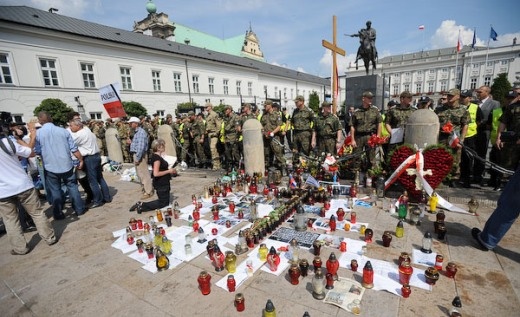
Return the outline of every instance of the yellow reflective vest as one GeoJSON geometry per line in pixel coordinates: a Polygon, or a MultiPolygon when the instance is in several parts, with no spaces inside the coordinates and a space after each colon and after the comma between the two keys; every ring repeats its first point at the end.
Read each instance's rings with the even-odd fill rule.
{"type": "Polygon", "coordinates": [[[477,115],[478,105],[474,104],[475,103],[471,103],[468,107],[468,111],[470,115],[470,122],[468,125],[467,134],[466,132],[466,137],[471,137],[477,134],[477,126],[476,117],[477,115]]]}
{"type": "Polygon", "coordinates": [[[492,114],[491,128],[490,135],[490,141],[493,146],[496,143],[498,135],[498,132],[497,132],[500,122],[499,120],[502,115],[503,111],[502,107],[497,108],[493,109],[492,114]]]}

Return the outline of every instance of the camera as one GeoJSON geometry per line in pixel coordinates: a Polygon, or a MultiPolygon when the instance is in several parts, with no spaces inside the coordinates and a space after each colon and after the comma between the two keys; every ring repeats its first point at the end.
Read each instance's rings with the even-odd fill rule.
{"type": "Polygon", "coordinates": [[[520,135],[513,131],[503,131],[500,136],[500,141],[506,143],[513,143],[517,141],[520,137],[520,135]]]}
{"type": "Polygon", "coordinates": [[[10,124],[12,121],[11,113],[9,112],[2,111],[1,113],[0,111],[0,133],[4,135],[4,136],[9,133],[9,128],[10,124]]]}

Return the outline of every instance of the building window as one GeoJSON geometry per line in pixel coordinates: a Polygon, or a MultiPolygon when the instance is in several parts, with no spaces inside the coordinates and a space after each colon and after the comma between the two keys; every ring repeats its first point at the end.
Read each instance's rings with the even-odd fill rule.
{"type": "Polygon", "coordinates": [[[100,112],[90,112],[89,115],[90,115],[90,119],[93,120],[101,120],[102,118],[102,113],[100,112]]]}
{"type": "Polygon", "coordinates": [[[84,88],[95,88],[95,80],[93,68],[93,64],[89,63],[82,63],[80,64],[81,68],[82,76],[84,84],[84,88]]]}
{"type": "Polygon", "coordinates": [[[447,82],[448,81],[444,80],[440,82],[441,87],[441,91],[447,91],[447,82]]]}
{"type": "Polygon", "coordinates": [[[479,67],[479,63],[473,63],[472,66],[473,69],[478,69],[479,67]]]}
{"type": "Polygon", "coordinates": [[[396,78],[399,78],[400,76],[400,74],[398,73],[396,73],[392,75],[396,78]]]}
{"type": "Polygon", "coordinates": [[[287,99],[287,88],[284,88],[283,97],[285,99],[287,99]]]}
{"type": "Polygon", "coordinates": [[[197,75],[192,75],[193,91],[195,93],[199,93],[199,76],[197,75]]]}
{"type": "Polygon", "coordinates": [[[274,88],[274,94],[275,98],[279,96],[278,89],[278,88],[276,85],[274,88]]]}
{"type": "Polygon", "coordinates": [[[444,73],[448,73],[448,68],[442,68],[441,72],[444,73]]]}
{"type": "Polygon", "coordinates": [[[214,91],[214,78],[210,77],[209,79],[208,77],[208,84],[209,94],[212,94],[216,93],[214,91]]]}
{"type": "Polygon", "coordinates": [[[248,82],[248,95],[251,96],[253,95],[253,84],[252,82],[248,82]]]}
{"type": "Polygon", "coordinates": [[[488,76],[484,77],[484,85],[487,86],[491,86],[491,76],[488,76]]]}
{"type": "Polygon", "coordinates": [[[59,86],[58,75],[57,76],[56,64],[56,60],[51,59],[47,59],[41,58],[40,61],[40,65],[45,86],[59,86]]]}
{"type": "Polygon", "coordinates": [[[398,95],[399,93],[399,86],[400,85],[396,84],[394,85],[393,86],[393,95],[398,95]]]}
{"type": "Polygon", "coordinates": [[[431,74],[435,74],[435,69],[430,69],[429,72],[431,74]]]}
{"type": "Polygon", "coordinates": [[[175,92],[182,92],[181,79],[181,73],[173,73],[174,84],[174,88],[175,92]]]}
{"type": "Polygon", "coordinates": [[[241,95],[241,81],[236,81],[236,91],[237,95],[241,95]]]}
{"type": "Polygon", "coordinates": [[[493,66],[493,62],[492,61],[488,61],[487,63],[487,67],[492,67],[493,66]]]}
{"type": "Polygon", "coordinates": [[[165,115],[164,116],[165,110],[157,110],[157,112],[156,112],[159,116],[160,117],[164,117],[165,115]]]}
{"type": "Polygon", "coordinates": [[[11,74],[8,55],[3,53],[1,54],[0,55],[0,84],[12,84],[13,82],[12,76],[11,74]]]}
{"type": "Polygon", "coordinates": [[[476,89],[477,83],[477,78],[471,78],[470,81],[470,89],[476,89]]]}
{"type": "Polygon", "coordinates": [[[404,91],[410,91],[410,84],[404,84],[404,91]]]}
{"type": "Polygon", "coordinates": [[[265,98],[269,97],[268,96],[268,89],[267,85],[264,85],[264,90],[265,98]]]}
{"type": "Polygon", "coordinates": [[[127,67],[120,67],[121,80],[122,84],[122,88],[125,90],[132,90],[131,71],[131,69],[127,67]]]}
{"type": "Polygon", "coordinates": [[[508,60],[501,60],[501,65],[508,65],[508,60]]]}
{"type": "Polygon", "coordinates": [[[295,89],[291,88],[290,93],[290,98],[291,100],[294,99],[294,90],[295,89]]]}
{"type": "Polygon", "coordinates": [[[153,90],[156,91],[161,91],[161,84],[160,75],[160,71],[152,71],[152,76],[153,90]]]}
{"type": "Polygon", "coordinates": [[[225,95],[228,95],[229,93],[229,81],[228,79],[224,79],[223,82],[223,91],[225,95]]]}
{"type": "Polygon", "coordinates": [[[434,91],[434,82],[428,82],[428,91],[429,93],[433,93],[434,91]]]}
{"type": "Polygon", "coordinates": [[[417,75],[422,75],[423,73],[423,71],[422,70],[418,70],[417,73],[417,75]]]}
{"type": "Polygon", "coordinates": [[[416,86],[416,90],[415,92],[419,94],[420,92],[421,94],[422,88],[422,83],[417,83],[416,86]]]}

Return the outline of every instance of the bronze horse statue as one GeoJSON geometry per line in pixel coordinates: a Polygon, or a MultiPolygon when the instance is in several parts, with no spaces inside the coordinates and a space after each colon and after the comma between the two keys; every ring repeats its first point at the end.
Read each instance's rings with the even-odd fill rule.
{"type": "Polygon", "coordinates": [[[375,68],[376,70],[376,65],[377,53],[375,49],[372,45],[370,40],[366,37],[364,37],[359,49],[359,54],[355,61],[356,65],[356,70],[358,70],[358,60],[361,59],[363,60],[367,76],[369,73],[369,65],[371,61],[374,70],[375,68]]]}

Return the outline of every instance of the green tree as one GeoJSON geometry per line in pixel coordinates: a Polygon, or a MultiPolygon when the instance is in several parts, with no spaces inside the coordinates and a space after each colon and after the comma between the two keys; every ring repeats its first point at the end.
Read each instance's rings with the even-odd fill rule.
{"type": "Polygon", "coordinates": [[[312,91],[309,95],[309,100],[308,107],[316,113],[320,112],[319,111],[320,103],[318,94],[316,91],[312,91]]]}
{"type": "Polygon", "coordinates": [[[198,104],[194,102],[183,102],[185,103],[180,103],[177,105],[177,109],[175,111],[176,114],[186,113],[190,111],[194,111],[195,108],[198,104]]]}
{"type": "Polygon", "coordinates": [[[491,87],[491,94],[493,95],[493,99],[498,101],[502,105],[505,99],[505,96],[508,91],[512,89],[511,83],[508,81],[506,73],[501,73],[495,78],[491,87]]]}
{"type": "Polygon", "coordinates": [[[124,101],[123,103],[122,101],[123,107],[128,117],[132,117],[132,116],[136,117],[140,117],[141,115],[145,116],[147,115],[147,111],[145,107],[140,104],[139,102],[131,101],[124,101]]]}
{"type": "Polygon", "coordinates": [[[65,103],[59,99],[48,98],[41,101],[39,106],[34,109],[34,115],[37,116],[39,112],[44,111],[48,112],[51,116],[55,125],[64,126],[67,122],[67,113],[75,111],[65,103]]]}
{"type": "Polygon", "coordinates": [[[221,103],[221,104],[218,105],[213,107],[213,110],[218,113],[221,114],[225,113],[224,112],[224,107],[225,109],[226,105],[221,103]]]}

